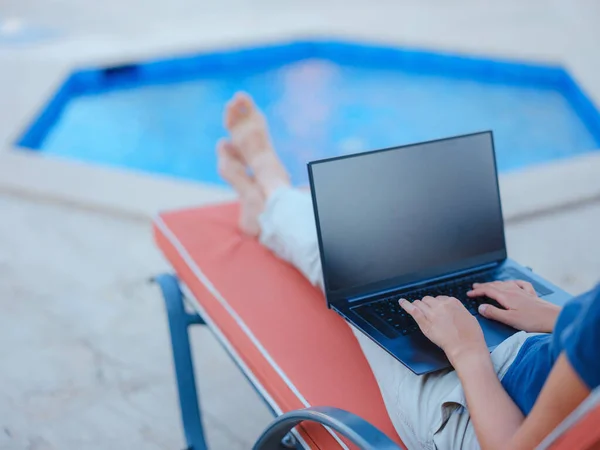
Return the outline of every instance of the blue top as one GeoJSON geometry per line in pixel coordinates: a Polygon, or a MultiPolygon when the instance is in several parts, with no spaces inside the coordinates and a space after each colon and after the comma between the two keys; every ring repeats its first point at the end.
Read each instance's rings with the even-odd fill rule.
{"type": "Polygon", "coordinates": [[[524,414],[529,414],[554,364],[561,353],[565,353],[570,363],[583,382],[592,390],[600,385],[600,284],[595,289],[569,301],[564,307],[557,320],[553,334],[547,334],[532,336],[525,341],[511,366],[502,380],[502,385],[524,414]]]}

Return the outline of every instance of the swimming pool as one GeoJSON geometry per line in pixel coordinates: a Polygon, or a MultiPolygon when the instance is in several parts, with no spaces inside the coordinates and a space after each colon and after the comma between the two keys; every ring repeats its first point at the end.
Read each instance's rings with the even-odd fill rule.
{"type": "Polygon", "coordinates": [[[73,73],[19,140],[19,146],[53,155],[210,183],[223,184],[216,172],[215,141],[226,134],[221,122],[224,103],[238,90],[248,91],[266,113],[276,147],[296,183],[306,183],[306,164],[309,160],[490,129],[494,130],[499,170],[507,171],[600,148],[600,114],[565,70],[558,66],[528,64],[339,42],[318,41],[289,43],[256,48],[216,52],[194,56],[113,67],[81,70],[73,73]]]}

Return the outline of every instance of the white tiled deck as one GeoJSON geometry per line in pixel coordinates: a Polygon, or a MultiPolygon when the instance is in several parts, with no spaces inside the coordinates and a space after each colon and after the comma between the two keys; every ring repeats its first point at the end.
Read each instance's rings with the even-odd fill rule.
{"type": "MultiPolygon", "coordinates": [[[[600,105],[599,3],[594,0],[505,2],[378,0],[277,2],[272,0],[195,2],[180,0],[80,1],[5,0],[0,6],[0,22],[10,17],[56,32],[56,38],[33,45],[9,45],[0,37],[0,215],[0,449],[37,449],[178,448],[183,447],[162,302],[156,289],[147,283],[148,276],[168,268],[152,245],[148,217],[159,208],[219,200],[231,194],[197,185],[14,152],[11,142],[72,66],[186,52],[231,43],[328,34],[458,51],[563,62],[600,105]]],[[[597,154],[502,177],[503,199],[508,221],[510,255],[572,292],[580,292],[599,279],[600,270],[600,239],[597,233],[600,216],[600,158],[597,154]]],[[[270,415],[206,330],[194,333],[208,437],[214,449],[248,449],[270,415]]]]}

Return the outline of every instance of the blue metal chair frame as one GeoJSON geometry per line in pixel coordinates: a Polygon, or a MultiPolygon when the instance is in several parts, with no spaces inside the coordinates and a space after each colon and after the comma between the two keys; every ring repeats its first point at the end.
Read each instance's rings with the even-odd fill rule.
{"type": "MultiPolygon", "coordinates": [[[[165,302],[170,333],[174,366],[180,406],[181,418],[187,446],[185,450],[208,450],[203,427],[189,337],[188,327],[192,325],[205,325],[206,323],[197,312],[191,313],[185,310],[185,300],[176,276],[171,274],[162,274],[152,279],[159,285],[165,302]]],[[[254,450],[275,450],[297,448],[302,448],[290,433],[293,428],[305,420],[322,424],[331,428],[362,449],[371,450],[399,450],[398,446],[382,432],[363,419],[349,412],[330,407],[312,407],[282,414],[269,425],[255,443],[254,450]]],[[[267,403],[273,414],[277,415],[267,403]]]]}

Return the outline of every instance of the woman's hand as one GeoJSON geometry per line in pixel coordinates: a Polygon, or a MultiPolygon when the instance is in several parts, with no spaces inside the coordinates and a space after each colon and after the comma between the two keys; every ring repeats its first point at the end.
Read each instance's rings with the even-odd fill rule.
{"type": "Polygon", "coordinates": [[[498,302],[505,310],[488,304],[479,305],[479,313],[486,318],[496,320],[519,330],[530,332],[541,332],[548,333],[553,331],[561,307],[538,298],[534,289],[530,282],[520,281],[499,281],[473,285],[473,290],[467,293],[470,298],[486,296],[498,302]]]}
{"type": "Polygon", "coordinates": [[[474,355],[478,357],[483,355],[489,359],[489,352],[480,326],[477,320],[463,305],[457,298],[444,296],[432,297],[428,296],[411,303],[403,298],[399,301],[401,307],[414,318],[424,335],[443,350],[455,369],[461,361],[474,355]]]}

